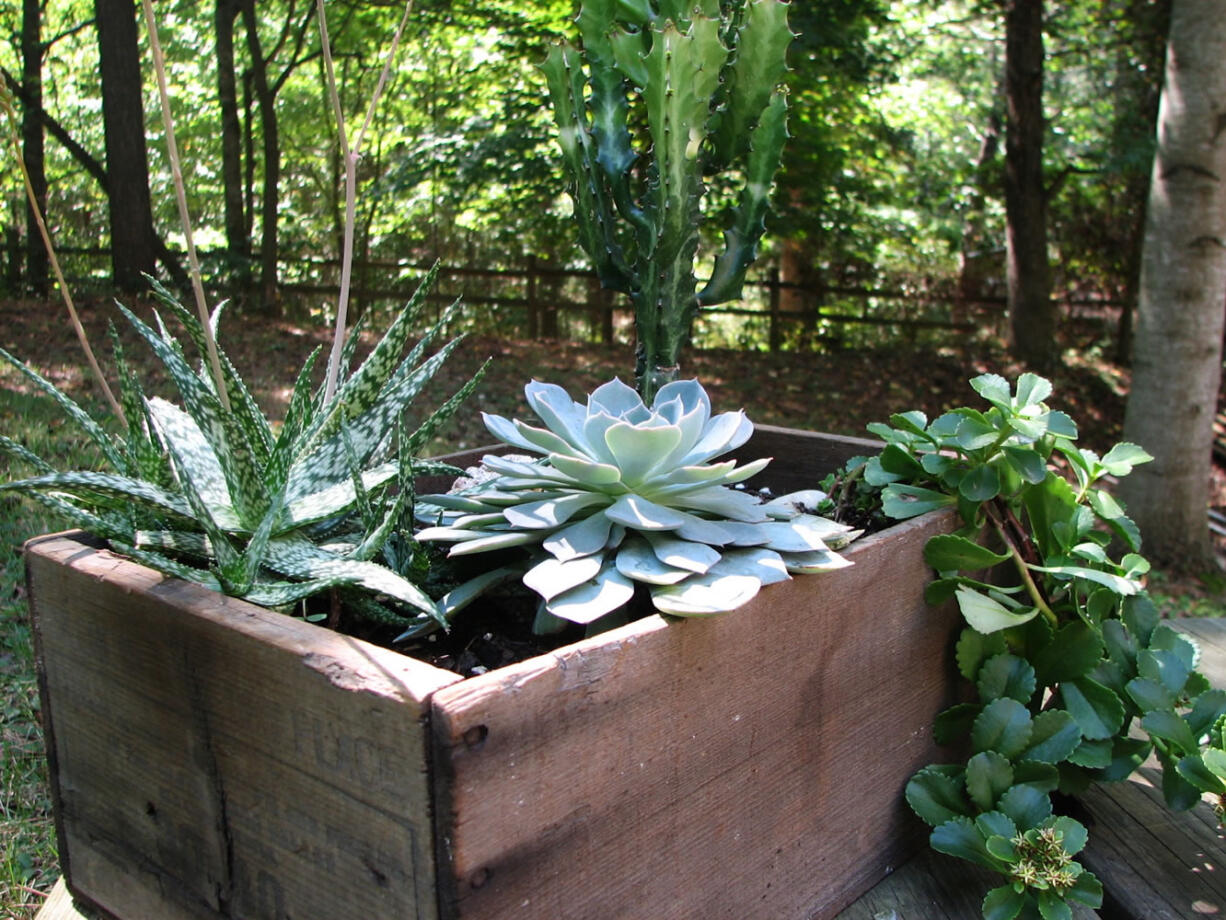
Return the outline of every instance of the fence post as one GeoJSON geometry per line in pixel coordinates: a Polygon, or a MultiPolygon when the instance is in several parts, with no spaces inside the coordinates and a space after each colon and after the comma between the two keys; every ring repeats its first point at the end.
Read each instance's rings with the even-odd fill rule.
{"type": "Polygon", "coordinates": [[[769,296],[769,350],[773,353],[780,351],[782,336],[780,310],[781,297],[780,274],[778,267],[771,269],[768,282],[769,296]]]}
{"type": "Polygon", "coordinates": [[[603,344],[610,345],[615,341],[614,320],[615,316],[614,311],[615,296],[613,291],[600,286],[600,299],[602,314],[602,327],[601,331],[603,344]]]}
{"type": "Polygon", "coordinates": [[[5,287],[15,296],[20,293],[22,277],[21,241],[19,231],[15,225],[5,226],[4,237],[5,263],[5,287]]]}
{"type": "Polygon", "coordinates": [[[541,329],[540,305],[538,300],[537,281],[537,261],[535,255],[529,255],[527,262],[527,290],[526,299],[528,334],[529,339],[536,340],[540,338],[541,329]]]}

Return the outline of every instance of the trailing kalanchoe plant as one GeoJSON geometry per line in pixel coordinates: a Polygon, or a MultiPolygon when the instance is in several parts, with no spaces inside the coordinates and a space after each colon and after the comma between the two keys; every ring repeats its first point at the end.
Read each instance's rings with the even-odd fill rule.
{"type": "Polygon", "coordinates": [[[934,727],[937,741],[969,750],[967,762],[929,766],[913,776],[905,795],[915,812],[932,826],[931,846],[1000,873],[1007,879],[982,902],[985,919],[1071,918],[1071,904],[1100,905],[1103,886],[1075,860],[1088,835],[1076,819],[1054,815],[1052,793],[1077,794],[1094,781],[1124,780],[1153,752],[1163,769],[1162,791],[1171,807],[1186,808],[1198,802],[1201,791],[1226,792],[1222,731],[1226,694],[1195,670],[1198,650],[1192,641],[1161,622],[1140,581],[1150,567],[1139,551],[1139,531],[1103,484],[1151,458],[1137,445],[1119,444],[1102,456],[1076,445],[1077,429],[1070,417],[1045,405],[1053,389],[1041,376],[1022,374],[1014,389],[1003,377],[988,374],[970,381],[989,407],[956,409],[930,422],[920,411],[900,414],[870,428],[887,446],[854,471],[864,490],[879,493],[885,516],[902,520],[941,507],[956,508],[965,526],[956,533],[934,537],[925,546],[925,558],[939,574],[926,593],[932,604],[955,599],[967,624],[957,643],[957,666],[977,696],[940,714],[934,727]]]}
{"type": "Polygon", "coordinates": [[[658,388],[679,377],[678,357],[699,308],[739,298],[747,266],[754,260],[786,136],[786,98],[781,87],[791,37],[782,0],[658,0],[583,0],[578,18],[581,48],[564,42],[552,49],[544,65],[583,246],[605,287],[630,294],[636,316],[638,389],[649,402],[658,388]],[[739,174],[742,190],[724,233],[724,248],[707,283],[698,292],[694,269],[705,180],[718,173],[739,174]]]}
{"type": "Polygon", "coordinates": [[[1180,761],[1180,774],[1195,787],[1215,797],[1214,811],[1220,824],[1226,825],[1226,715],[1222,715],[1209,733],[1208,742],[1204,748],[1180,761]]]}
{"type": "MultiPolygon", "coordinates": [[[[410,433],[400,423],[411,402],[460,342],[455,338],[427,358],[429,347],[451,316],[449,312],[404,355],[434,274],[433,270],[372,352],[329,399],[311,387],[311,373],[319,352],[307,361],[296,383],[283,424],[278,429],[264,416],[223,351],[217,351],[230,410],[225,412],[206,361],[195,367],[159,318],[157,331],[121,307],[125,316],[159,359],[181,395],[182,407],[146,394],[116,351],[127,430],[116,437],[45,379],[1,349],[0,355],[52,398],[97,446],[111,470],[57,472],[51,463],[5,438],[0,446],[34,467],[41,475],[2,484],[0,490],[28,494],[83,529],[107,540],[115,549],[159,571],[266,606],[285,607],[321,591],[336,589],[356,612],[401,627],[442,619],[435,602],[404,574],[412,571],[411,547],[395,535],[412,530],[412,476],[456,470],[444,464],[413,459],[439,425],[449,418],[476,384],[476,377],[410,433]]],[[[204,331],[197,319],[163,289],[155,288],[162,304],[175,315],[203,355],[204,331]]],[[[347,347],[346,364],[353,359],[356,335],[347,347]]]]}
{"type": "MultiPolygon", "coordinates": [[[[738,466],[735,460],[711,461],[745,443],[754,428],[742,411],[712,415],[709,398],[696,380],[673,381],[660,389],[650,407],[627,385],[615,379],[596,389],[582,405],[557,386],[532,381],[526,388],[527,401],[546,427],[486,414],[485,426],[506,444],[536,456],[485,456],[480,481],[447,494],[422,496],[416,509],[419,522],[437,524],[418,532],[418,540],[452,542],[452,556],[526,546],[531,553],[523,582],[541,596],[538,629],[545,630],[561,621],[608,626],[617,621],[641,585],[657,610],[679,616],[714,614],[736,608],[755,596],[762,585],[789,579],[789,574],[827,571],[851,564],[836,553],[858,533],[803,510],[825,497],[818,493],[796,493],[770,500],[734,487],[764,469],[765,458],[738,466]]],[[[448,613],[501,575],[519,568],[484,574],[471,588],[461,587],[443,607],[448,613]]]]}

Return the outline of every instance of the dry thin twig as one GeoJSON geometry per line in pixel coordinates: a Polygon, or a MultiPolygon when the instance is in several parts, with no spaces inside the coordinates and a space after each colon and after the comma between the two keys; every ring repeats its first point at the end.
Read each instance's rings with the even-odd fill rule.
{"type": "Polygon", "coordinates": [[[414,0],[408,0],[392,41],[363,123],[350,145],[345,124],[344,114],[336,84],[323,0],[317,0],[318,18],[328,91],[337,124],[342,157],[345,167],[345,218],[343,236],[342,265],[334,336],[325,383],[325,401],[334,397],[339,381],[341,360],[346,336],[347,314],[351,283],[356,213],[356,178],[357,164],[361,156],[361,141],[372,120],[379,99],[385,86],[402,35],[412,10],[414,0]]]}
{"type": "Polygon", "coordinates": [[[172,171],[181,225],[184,233],[194,297],[203,329],[209,364],[213,375],[218,397],[223,407],[229,412],[230,406],[210,316],[204,293],[201,273],[196,249],[193,238],[180,159],[177,146],[167,84],[165,61],[158,35],[157,24],[151,0],[142,0],[143,9],[158,86],[164,127],[166,134],[167,151],[172,171]]]}
{"type": "Polygon", "coordinates": [[[35,219],[61,294],[71,319],[74,330],[84,351],[91,370],[114,414],[126,427],[127,421],[122,407],[113,394],[98,363],[80,319],[62,271],[42,213],[38,203],[22,153],[16,126],[16,116],[11,97],[6,87],[0,82],[0,105],[4,110],[9,128],[8,134],[16,155],[15,159],[21,173],[31,211],[35,219]]]}

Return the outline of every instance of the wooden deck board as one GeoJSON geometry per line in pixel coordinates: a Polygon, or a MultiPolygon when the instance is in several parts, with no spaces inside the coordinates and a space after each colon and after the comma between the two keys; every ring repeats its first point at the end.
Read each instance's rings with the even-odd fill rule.
{"type": "Polygon", "coordinates": [[[46,901],[37,914],[35,920],[97,920],[98,915],[76,904],[68,890],[65,880],[61,877],[56,883],[46,901]]]}

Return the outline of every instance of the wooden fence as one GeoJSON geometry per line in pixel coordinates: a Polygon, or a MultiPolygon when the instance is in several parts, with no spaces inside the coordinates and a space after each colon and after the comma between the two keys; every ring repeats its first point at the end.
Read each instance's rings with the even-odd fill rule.
{"type": "MultiPolygon", "coordinates": [[[[948,297],[926,295],[922,292],[859,287],[812,288],[781,281],[777,269],[745,282],[745,297],[738,303],[701,308],[700,318],[732,317],[756,322],[756,335],[776,352],[792,341],[808,344],[842,338],[844,327],[889,327],[908,335],[927,328],[968,334],[1003,312],[1003,299],[953,304],[948,297]]],[[[584,338],[592,342],[611,342],[632,320],[629,301],[624,295],[603,289],[592,272],[560,268],[530,260],[523,268],[488,269],[465,266],[442,266],[432,301],[445,304],[461,296],[468,305],[488,307],[502,324],[509,320],[529,338],[584,338]]],[[[353,298],[362,303],[406,300],[428,266],[388,261],[373,261],[354,268],[353,298]],[[387,283],[388,278],[404,277],[405,283],[387,283]],[[363,283],[366,278],[379,279],[379,283],[363,283]]],[[[333,278],[340,270],[335,260],[286,259],[288,277],[295,267],[312,269],[312,280],[283,280],[279,287],[286,296],[335,298],[339,290],[333,278]]]]}
{"type": "MultiPolygon", "coordinates": [[[[744,335],[776,352],[786,347],[809,348],[873,335],[912,338],[925,329],[961,335],[986,328],[1004,333],[1004,297],[957,298],[949,292],[883,287],[832,286],[817,288],[782,282],[776,269],[745,284],[745,296],[741,302],[702,308],[699,325],[717,323],[722,316],[752,328],[744,335]]],[[[633,317],[626,296],[602,289],[594,273],[557,267],[530,258],[524,267],[490,268],[444,265],[430,301],[440,306],[462,297],[474,325],[536,339],[581,339],[609,344],[628,332],[633,317]]],[[[404,303],[430,265],[406,261],[372,260],[354,263],[351,300],[357,312],[373,305],[404,303]]],[[[313,307],[315,301],[330,309],[338,294],[339,260],[290,257],[280,260],[279,292],[291,313],[298,306],[313,307]]],[[[95,286],[107,276],[109,253],[104,249],[64,249],[78,267],[69,282],[95,286]]],[[[1061,301],[1068,316],[1089,315],[1099,324],[1111,323],[1120,304],[1107,300],[1074,298],[1061,301]]],[[[221,265],[222,253],[203,254],[204,265],[221,265]]]]}

